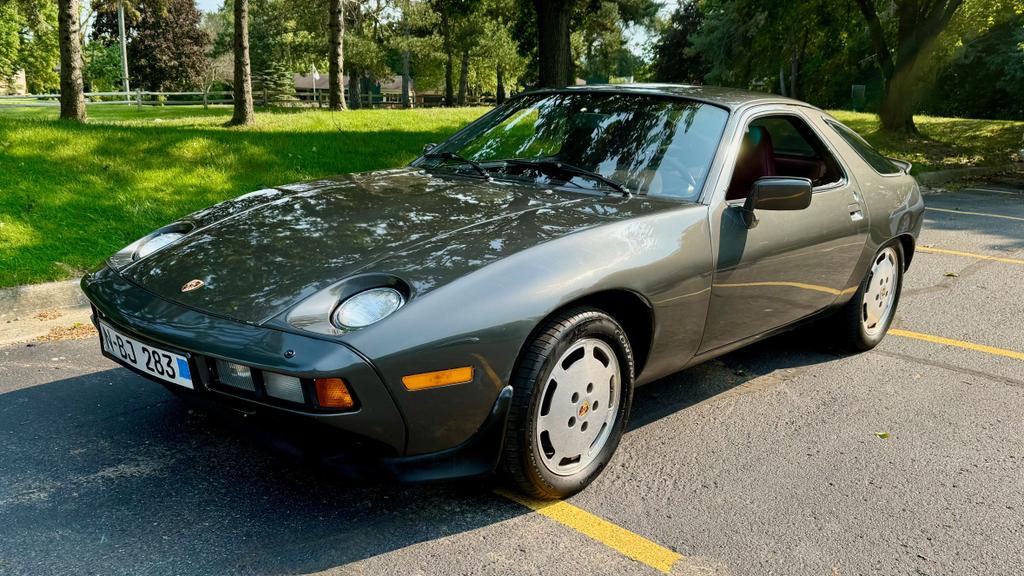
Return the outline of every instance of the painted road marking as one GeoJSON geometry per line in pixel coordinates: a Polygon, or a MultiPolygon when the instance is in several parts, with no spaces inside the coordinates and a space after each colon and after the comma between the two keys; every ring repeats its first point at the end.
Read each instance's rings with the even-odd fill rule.
{"type": "Polygon", "coordinates": [[[1020,191],[1010,190],[1006,190],[987,188],[971,187],[964,190],[968,192],[977,191],[995,193],[1005,194],[1012,195],[1019,195],[1022,193],[1020,191]]]}
{"type": "Polygon", "coordinates": [[[615,550],[628,557],[667,574],[675,562],[681,559],[682,555],[564,501],[542,501],[500,489],[496,493],[533,510],[615,550]]]}
{"type": "Polygon", "coordinates": [[[930,247],[918,246],[915,250],[919,252],[934,254],[941,254],[968,257],[983,260],[987,260],[1013,264],[1024,265],[1024,259],[1018,259],[1012,258],[991,256],[967,252],[930,247]]]}
{"type": "Polygon", "coordinates": [[[887,333],[892,335],[925,341],[933,343],[962,348],[985,353],[1002,356],[1019,360],[1024,360],[1024,352],[1021,352],[958,340],[900,329],[890,329],[887,333]]]}
{"type": "Polygon", "coordinates": [[[929,207],[925,210],[950,213],[965,215],[979,216],[1020,221],[1024,221],[1024,217],[1020,217],[997,214],[976,212],[950,209],[929,207]]]}

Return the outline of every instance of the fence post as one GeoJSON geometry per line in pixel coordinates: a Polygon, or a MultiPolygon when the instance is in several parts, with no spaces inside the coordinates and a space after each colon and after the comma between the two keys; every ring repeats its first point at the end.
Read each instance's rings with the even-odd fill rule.
{"type": "Polygon", "coordinates": [[[209,105],[208,102],[208,93],[209,89],[208,88],[204,88],[203,93],[203,102],[204,110],[207,110],[209,105]]]}
{"type": "Polygon", "coordinates": [[[142,103],[142,92],[141,88],[137,88],[137,106],[141,111],[142,103]]]}

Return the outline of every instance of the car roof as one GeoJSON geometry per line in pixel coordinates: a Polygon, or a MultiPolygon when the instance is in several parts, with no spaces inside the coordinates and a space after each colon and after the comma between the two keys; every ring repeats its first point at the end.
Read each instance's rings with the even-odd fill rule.
{"type": "Polygon", "coordinates": [[[631,84],[607,84],[583,85],[559,89],[548,89],[535,91],[529,93],[546,92],[577,92],[630,94],[664,96],[684,98],[711,103],[727,108],[733,111],[754,105],[769,104],[784,104],[815,108],[811,105],[801,101],[764,92],[755,92],[723,87],[660,83],[633,83],[631,84]]]}

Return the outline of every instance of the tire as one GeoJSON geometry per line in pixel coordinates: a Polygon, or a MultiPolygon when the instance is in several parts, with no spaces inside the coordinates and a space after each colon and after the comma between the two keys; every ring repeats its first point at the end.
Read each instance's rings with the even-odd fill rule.
{"type": "Polygon", "coordinates": [[[631,407],[634,376],[634,359],[628,339],[620,324],[604,312],[591,308],[573,308],[557,314],[542,324],[524,350],[512,377],[514,392],[500,466],[500,470],[505,479],[523,492],[540,499],[560,499],[579,492],[598,476],[612,457],[622,437],[631,407]]]}
{"type": "Polygon", "coordinates": [[[858,352],[870,350],[881,342],[892,323],[899,301],[902,288],[904,268],[904,254],[899,240],[894,240],[880,248],[876,254],[857,291],[832,319],[832,328],[840,346],[849,351],[858,352]]]}

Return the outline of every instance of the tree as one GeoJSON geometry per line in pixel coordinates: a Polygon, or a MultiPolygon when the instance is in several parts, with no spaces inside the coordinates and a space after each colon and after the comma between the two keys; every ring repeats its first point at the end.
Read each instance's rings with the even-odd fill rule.
{"type": "Polygon", "coordinates": [[[9,4],[0,4],[0,82],[10,83],[20,68],[20,60],[19,56],[21,41],[22,18],[17,6],[12,2],[9,4]]]}
{"type": "MultiPolygon", "coordinates": [[[[155,91],[174,89],[184,90],[199,86],[202,82],[206,60],[206,50],[210,40],[202,21],[202,13],[197,9],[193,0],[137,0],[126,8],[126,26],[128,38],[127,53],[132,85],[155,91]]],[[[111,3],[114,9],[103,9],[98,12],[93,27],[92,38],[107,45],[116,45],[119,34],[119,12],[116,8],[118,3],[111,3]]]]}
{"type": "Polygon", "coordinates": [[[342,80],[343,74],[343,63],[344,17],[342,0],[330,0],[329,17],[329,35],[330,43],[329,66],[329,109],[334,110],[344,110],[346,106],[344,91],[342,80]]]}
{"type": "Polygon", "coordinates": [[[121,56],[118,46],[97,41],[91,41],[84,46],[84,58],[85,64],[83,72],[83,76],[91,91],[110,91],[117,90],[122,75],[121,56]]]}
{"type": "Polygon", "coordinates": [[[1024,14],[1012,16],[974,38],[962,43],[955,51],[949,63],[937,72],[935,84],[942,89],[928,91],[922,101],[922,112],[935,115],[979,118],[1024,119],[1024,101],[1020,96],[1024,91],[1024,14]]]}
{"type": "Polygon", "coordinates": [[[701,52],[694,47],[694,40],[700,30],[704,20],[704,16],[699,4],[695,1],[687,1],[679,5],[663,26],[653,49],[653,75],[655,80],[665,82],[702,83],[709,70],[701,52]]]}
{"type": "Polygon", "coordinates": [[[887,131],[917,133],[913,115],[917,103],[916,90],[930,55],[940,35],[963,4],[963,0],[939,0],[932,2],[920,2],[916,0],[891,0],[895,10],[895,34],[887,34],[875,5],[875,0],[855,0],[867,24],[878,65],[884,80],[884,94],[879,112],[882,128],[887,131]]]}
{"type": "Polygon", "coordinates": [[[538,85],[542,87],[562,87],[572,84],[575,80],[572,34],[572,30],[590,31],[589,37],[583,39],[583,44],[598,40],[597,32],[604,34],[604,40],[609,40],[606,52],[607,65],[602,66],[605,72],[619,69],[620,56],[631,64],[634,60],[625,55],[621,35],[623,26],[637,24],[646,26],[652,24],[660,4],[652,0],[532,0],[536,18],[536,35],[538,50],[538,85]]]}
{"type": "Polygon", "coordinates": [[[60,42],[60,99],[60,119],[85,122],[87,118],[84,95],[84,87],[82,75],[82,56],[79,24],[80,8],[78,0],[58,0],[58,31],[60,42]]]}
{"type": "Polygon", "coordinates": [[[539,68],[538,86],[553,88],[563,87],[573,83],[573,67],[570,34],[570,22],[574,0],[533,0],[537,19],[539,68]]]}
{"type": "Polygon", "coordinates": [[[250,125],[255,123],[255,118],[252,94],[252,88],[249,49],[249,35],[248,30],[249,4],[248,0],[233,0],[234,24],[233,50],[234,54],[234,76],[233,97],[234,113],[230,125],[250,125]]]}

